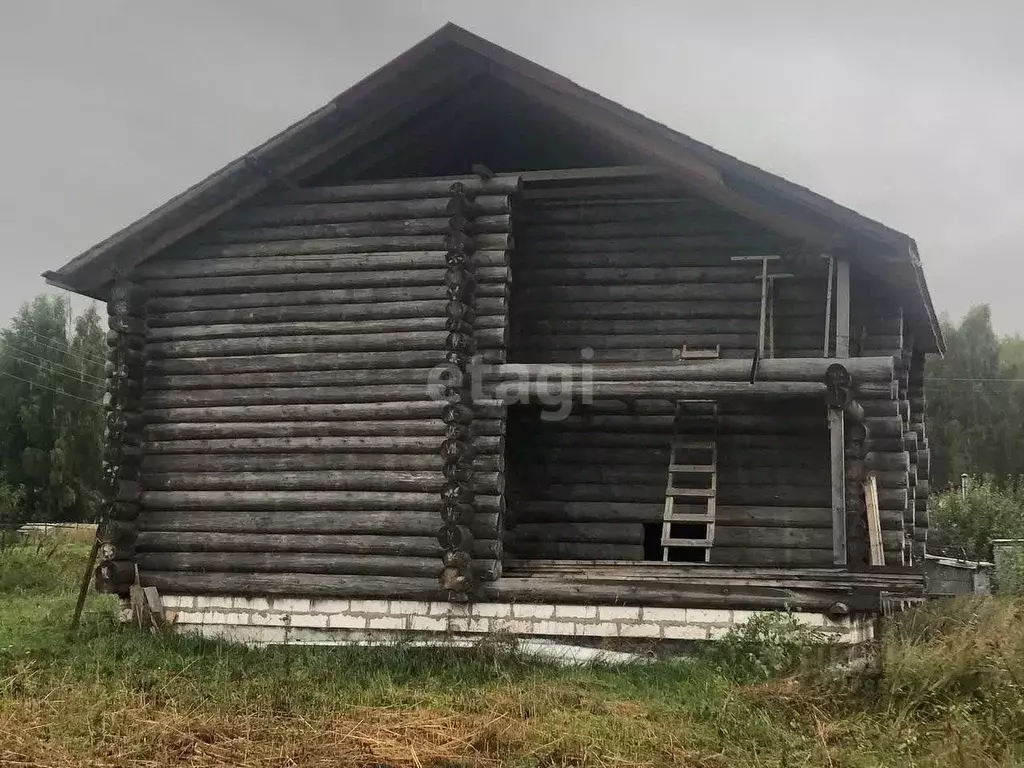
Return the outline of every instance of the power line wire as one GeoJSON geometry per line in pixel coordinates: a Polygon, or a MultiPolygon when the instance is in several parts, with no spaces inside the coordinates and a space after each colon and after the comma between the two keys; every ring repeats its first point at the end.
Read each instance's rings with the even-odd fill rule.
{"type": "MultiPolygon", "coordinates": [[[[44,335],[30,329],[22,329],[23,332],[36,338],[36,343],[49,348],[54,351],[81,356],[81,357],[97,364],[105,364],[106,360],[102,358],[89,354],[84,351],[77,351],[71,348],[70,343],[58,340],[44,335]]],[[[16,330],[12,335],[17,336],[18,332],[16,330]]]]}
{"type": "MultiPolygon", "coordinates": [[[[105,379],[85,373],[85,372],[64,364],[41,356],[15,346],[11,345],[10,349],[17,353],[30,357],[42,362],[67,371],[66,375],[78,377],[89,382],[104,385],[106,383],[105,379]]],[[[40,363],[23,359],[14,354],[13,359],[27,364],[36,366],[42,371],[40,363]]]]}
{"type": "Polygon", "coordinates": [[[103,406],[102,401],[93,400],[75,395],[62,390],[47,386],[4,371],[0,371],[0,375],[14,379],[48,391],[98,406],[103,406]]]}

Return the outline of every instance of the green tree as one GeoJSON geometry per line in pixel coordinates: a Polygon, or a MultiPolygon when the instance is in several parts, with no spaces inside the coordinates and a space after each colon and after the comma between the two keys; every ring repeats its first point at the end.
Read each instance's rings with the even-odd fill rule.
{"type": "Polygon", "coordinates": [[[41,295],[22,307],[7,328],[0,332],[0,427],[3,437],[0,455],[6,482],[21,492],[25,519],[60,521],[95,519],[98,509],[104,427],[102,403],[105,345],[99,316],[94,307],[74,319],[68,305],[56,296],[41,295]]]}

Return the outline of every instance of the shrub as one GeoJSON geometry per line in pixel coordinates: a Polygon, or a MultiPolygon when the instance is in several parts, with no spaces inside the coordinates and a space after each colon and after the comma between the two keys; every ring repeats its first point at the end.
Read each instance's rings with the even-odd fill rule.
{"type": "Polygon", "coordinates": [[[733,628],[721,639],[704,650],[702,657],[726,678],[739,682],[757,682],[796,671],[810,658],[820,654],[823,647],[828,648],[827,635],[800,622],[794,615],[786,613],[762,613],[754,616],[743,625],[733,628]]]}

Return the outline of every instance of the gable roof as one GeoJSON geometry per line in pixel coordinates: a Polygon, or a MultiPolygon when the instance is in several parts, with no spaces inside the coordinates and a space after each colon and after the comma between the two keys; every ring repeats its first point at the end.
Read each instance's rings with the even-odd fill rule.
{"type": "Polygon", "coordinates": [[[52,272],[43,273],[49,283],[101,299],[106,292],[114,268],[127,268],[159,253],[217,217],[284,179],[297,183],[343,158],[380,127],[375,124],[402,104],[416,98],[436,100],[451,95],[453,88],[481,74],[496,78],[548,109],[659,167],[699,195],[821,251],[847,255],[892,290],[918,334],[918,343],[927,351],[943,351],[944,343],[913,239],[814,192],[715,149],[581,87],[566,78],[450,23],[446,25],[319,109],[52,272]]]}

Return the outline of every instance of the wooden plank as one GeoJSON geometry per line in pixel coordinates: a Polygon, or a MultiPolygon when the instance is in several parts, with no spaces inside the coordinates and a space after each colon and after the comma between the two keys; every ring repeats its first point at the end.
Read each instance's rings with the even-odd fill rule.
{"type": "Polygon", "coordinates": [[[846,512],[845,465],[845,442],[844,415],[840,409],[829,409],[828,416],[830,443],[832,519],[832,535],[833,564],[844,566],[847,562],[846,512]]]}
{"type": "Polygon", "coordinates": [[[836,262],[836,290],[835,294],[836,316],[836,358],[849,358],[850,350],[850,265],[848,260],[841,259],[836,262]]]}
{"type": "Polygon", "coordinates": [[[876,478],[873,473],[865,484],[865,496],[866,500],[871,566],[885,565],[885,561],[880,517],[877,482],[876,478]]]}

